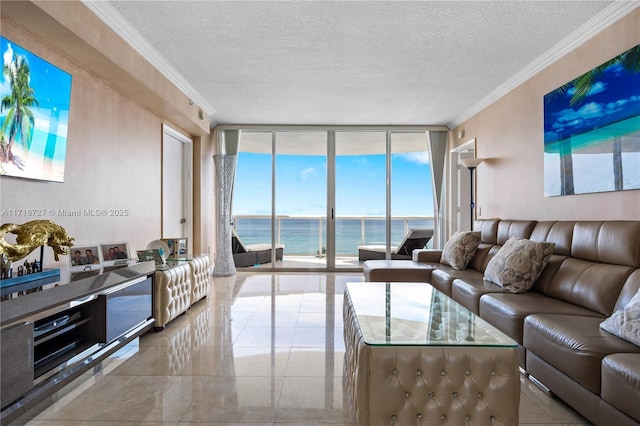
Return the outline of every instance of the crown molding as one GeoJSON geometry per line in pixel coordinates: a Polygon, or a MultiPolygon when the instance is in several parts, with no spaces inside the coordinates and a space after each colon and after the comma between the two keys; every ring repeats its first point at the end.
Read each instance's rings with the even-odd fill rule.
{"type": "Polygon", "coordinates": [[[207,115],[212,116],[217,110],[198,92],[193,87],[153,46],[106,1],[85,0],[81,0],[83,4],[142,56],[153,66],[157,69],[170,81],[198,105],[207,115]]]}
{"type": "Polygon", "coordinates": [[[578,47],[591,38],[640,6],[640,1],[632,1],[618,0],[585,23],[575,31],[511,77],[480,101],[447,124],[448,129],[455,128],[517,87],[551,64],[578,47]]]}

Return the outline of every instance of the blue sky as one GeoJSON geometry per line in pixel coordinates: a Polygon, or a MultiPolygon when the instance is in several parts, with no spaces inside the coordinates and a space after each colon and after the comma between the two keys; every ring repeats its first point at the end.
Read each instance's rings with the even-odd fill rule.
{"type": "Polygon", "coordinates": [[[555,90],[544,97],[544,119],[545,145],[570,136],[580,134],[632,117],[640,115],[640,73],[633,74],[627,71],[620,65],[616,64],[607,68],[594,83],[591,90],[585,99],[574,106],[570,106],[569,102],[574,92],[573,86],[563,94],[555,90]]]}
{"type": "MultiPolygon", "coordinates": [[[[327,169],[326,158],[322,156],[278,155],[276,162],[277,214],[302,215],[326,215],[326,179],[327,169]]],[[[342,216],[385,215],[385,155],[368,155],[366,156],[339,156],[336,160],[336,214],[342,216]]],[[[430,168],[425,155],[413,155],[397,154],[393,156],[392,171],[392,216],[433,216],[433,201],[430,168]]],[[[234,186],[233,214],[254,214],[271,215],[271,156],[266,154],[239,153],[236,175],[234,186]]]]}
{"type": "MultiPolygon", "coordinates": [[[[0,46],[4,64],[11,60],[12,53],[26,56],[31,72],[31,79],[30,84],[34,91],[40,107],[31,108],[35,118],[35,128],[44,132],[49,132],[49,121],[53,107],[59,110],[59,125],[57,130],[58,136],[66,139],[71,86],[71,75],[58,68],[3,37],[0,37],[0,46]]],[[[2,97],[10,93],[9,80],[4,74],[0,80],[0,93],[2,97]]],[[[4,110],[1,114],[3,121],[6,114],[4,110]]]]}

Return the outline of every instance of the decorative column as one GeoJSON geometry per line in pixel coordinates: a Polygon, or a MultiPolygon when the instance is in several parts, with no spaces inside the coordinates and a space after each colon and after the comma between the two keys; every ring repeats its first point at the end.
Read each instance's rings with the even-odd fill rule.
{"type": "Polygon", "coordinates": [[[232,231],[231,200],[236,167],[237,160],[238,144],[240,136],[240,130],[225,130],[218,133],[214,163],[216,175],[216,252],[213,276],[228,276],[237,274],[233,258],[232,247],[232,231]]]}

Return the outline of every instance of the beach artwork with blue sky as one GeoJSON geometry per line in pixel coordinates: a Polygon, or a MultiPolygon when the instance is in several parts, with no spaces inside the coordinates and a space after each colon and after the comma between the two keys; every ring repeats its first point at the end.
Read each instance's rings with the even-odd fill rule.
{"type": "Polygon", "coordinates": [[[550,196],[640,189],[640,44],[619,55],[544,96],[544,188],[546,196],[550,196]]]}
{"type": "Polygon", "coordinates": [[[63,182],[64,174],[71,89],[71,75],[35,55],[11,41],[1,36],[0,43],[3,60],[3,73],[0,85],[0,98],[2,102],[0,110],[0,175],[63,182]]]}

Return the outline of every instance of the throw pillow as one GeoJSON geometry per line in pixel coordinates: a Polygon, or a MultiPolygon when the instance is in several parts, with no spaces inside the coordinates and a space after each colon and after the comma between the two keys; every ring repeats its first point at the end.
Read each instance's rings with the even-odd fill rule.
{"type": "Polygon", "coordinates": [[[473,257],[480,243],[481,233],[479,232],[471,232],[461,231],[453,234],[449,240],[445,244],[442,253],[440,262],[449,265],[453,268],[459,270],[465,269],[466,267],[473,257]]]}
{"type": "Polygon", "coordinates": [[[600,324],[600,328],[606,331],[640,346],[640,288],[638,291],[624,308],[613,313],[612,316],[606,319],[600,324]]]}
{"type": "Polygon", "coordinates": [[[511,293],[518,293],[525,292],[530,289],[537,280],[553,252],[555,245],[554,243],[536,242],[517,237],[511,237],[505,243],[494,257],[489,261],[484,274],[484,279],[490,281],[499,285],[511,293]]]}

